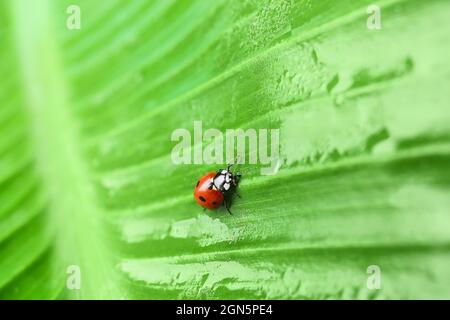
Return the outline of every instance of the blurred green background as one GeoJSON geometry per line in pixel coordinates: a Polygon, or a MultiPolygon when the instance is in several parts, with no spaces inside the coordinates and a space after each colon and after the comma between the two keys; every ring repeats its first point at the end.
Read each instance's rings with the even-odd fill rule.
{"type": "Polygon", "coordinates": [[[373,299],[450,298],[450,90],[450,31],[449,0],[336,0],[241,0],[80,1],[0,0],[0,299],[160,299],[164,298],[373,299]],[[192,129],[193,121],[202,121],[204,128],[280,128],[282,166],[277,175],[261,176],[260,165],[242,165],[241,199],[234,200],[232,217],[223,210],[203,212],[191,197],[195,183],[201,175],[224,165],[173,165],[171,133],[178,128],[192,129]],[[381,8],[381,30],[367,29],[368,7],[374,3],[381,8]],[[377,265],[381,272],[381,289],[368,288],[368,266],[377,265]],[[77,5],[80,10],[80,29],[69,29],[66,23],[74,17],[69,5],[77,5]],[[80,289],[71,287],[73,276],[73,265],[80,271],[80,289]]]}

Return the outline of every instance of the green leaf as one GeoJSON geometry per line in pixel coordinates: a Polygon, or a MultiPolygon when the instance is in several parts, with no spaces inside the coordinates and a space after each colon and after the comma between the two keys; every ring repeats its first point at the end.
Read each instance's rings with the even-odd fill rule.
{"type": "MultiPolygon", "coordinates": [[[[450,298],[450,129],[449,124],[450,46],[449,1],[380,0],[382,28],[378,30],[367,29],[369,0],[227,1],[194,0],[190,1],[78,1],[16,0],[0,2],[0,73],[0,133],[0,299],[52,299],[72,298],[91,299],[232,298],[295,299],[338,298],[353,299],[450,298]],[[223,209],[204,213],[191,196],[197,178],[226,164],[175,164],[170,157],[176,142],[170,140],[175,129],[186,128],[192,132],[195,121],[201,121],[203,129],[280,129],[280,170],[272,175],[261,175],[262,163],[239,165],[243,175],[239,188],[242,198],[234,198],[231,216],[223,209]],[[68,7],[74,3],[81,8],[81,29],[67,29],[68,7]],[[381,289],[370,288],[371,266],[377,266],[381,273],[381,289]],[[80,289],[69,286],[74,276],[71,266],[78,266],[81,276],[80,289]]],[[[199,142],[188,150],[200,150],[199,142]]]]}

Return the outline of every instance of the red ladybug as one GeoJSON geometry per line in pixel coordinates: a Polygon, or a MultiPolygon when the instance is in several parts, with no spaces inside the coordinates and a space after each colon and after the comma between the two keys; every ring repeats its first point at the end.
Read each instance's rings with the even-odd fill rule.
{"type": "Polygon", "coordinates": [[[210,172],[200,178],[196,185],[194,192],[194,197],[198,204],[207,209],[215,210],[223,204],[224,204],[228,212],[231,214],[229,207],[229,196],[235,193],[239,196],[236,191],[241,175],[240,173],[234,174],[230,171],[232,164],[231,164],[225,169],[221,169],[216,172],[210,172]]]}

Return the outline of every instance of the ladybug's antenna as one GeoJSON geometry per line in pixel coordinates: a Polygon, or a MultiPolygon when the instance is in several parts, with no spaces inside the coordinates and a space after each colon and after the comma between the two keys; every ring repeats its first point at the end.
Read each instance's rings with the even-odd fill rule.
{"type": "Polygon", "coordinates": [[[229,163],[227,167],[228,171],[233,165],[238,164],[238,160],[240,160],[240,156],[238,155],[235,159],[233,163],[229,163]]]}

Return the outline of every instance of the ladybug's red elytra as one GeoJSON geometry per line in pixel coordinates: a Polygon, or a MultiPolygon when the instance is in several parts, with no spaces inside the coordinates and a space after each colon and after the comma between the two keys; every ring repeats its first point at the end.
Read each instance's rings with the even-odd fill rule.
{"type": "Polygon", "coordinates": [[[223,204],[231,215],[229,199],[229,196],[235,193],[239,196],[236,190],[241,177],[240,173],[233,174],[230,170],[232,164],[229,164],[226,169],[221,169],[216,172],[210,172],[201,177],[197,183],[194,192],[194,197],[198,204],[199,204],[206,209],[215,210],[223,204]]]}

